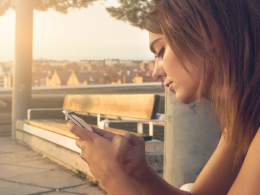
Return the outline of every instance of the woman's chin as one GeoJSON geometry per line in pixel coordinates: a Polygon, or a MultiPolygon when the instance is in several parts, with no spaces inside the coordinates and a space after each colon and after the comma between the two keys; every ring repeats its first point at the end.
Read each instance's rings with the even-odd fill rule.
{"type": "Polygon", "coordinates": [[[189,104],[194,101],[195,101],[195,98],[190,96],[185,96],[178,93],[176,93],[176,98],[180,103],[185,104],[189,104]]]}

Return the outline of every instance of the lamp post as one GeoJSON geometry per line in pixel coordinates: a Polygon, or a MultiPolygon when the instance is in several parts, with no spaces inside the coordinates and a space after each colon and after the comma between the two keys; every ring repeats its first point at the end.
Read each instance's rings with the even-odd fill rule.
{"type": "Polygon", "coordinates": [[[16,0],[16,14],[15,37],[15,47],[14,70],[13,81],[12,104],[12,139],[15,139],[16,125],[16,121],[19,119],[25,119],[26,117],[27,109],[30,108],[31,98],[31,92],[32,58],[33,32],[33,0],[16,0]]]}

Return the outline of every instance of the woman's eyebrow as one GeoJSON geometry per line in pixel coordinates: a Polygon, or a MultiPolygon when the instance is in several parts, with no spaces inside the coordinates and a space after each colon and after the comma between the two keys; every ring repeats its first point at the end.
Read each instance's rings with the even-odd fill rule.
{"type": "Polygon", "coordinates": [[[150,44],[150,50],[152,53],[156,53],[155,49],[154,48],[155,43],[159,41],[159,40],[163,38],[159,38],[155,40],[150,44]]]}

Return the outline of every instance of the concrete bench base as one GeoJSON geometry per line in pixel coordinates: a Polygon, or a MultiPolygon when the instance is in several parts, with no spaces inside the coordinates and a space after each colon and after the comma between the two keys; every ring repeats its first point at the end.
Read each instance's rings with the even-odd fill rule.
{"type": "MultiPolygon", "coordinates": [[[[80,149],[76,147],[75,143],[75,139],[70,138],[62,135],[47,131],[27,124],[22,121],[18,121],[16,127],[16,137],[20,142],[25,144],[29,146],[36,151],[41,153],[57,163],[75,172],[81,171],[87,175],[88,179],[95,179],[91,173],[87,164],[83,161],[79,155],[80,149]]],[[[154,141],[146,141],[146,155],[147,161],[158,173],[162,173],[163,169],[163,141],[152,140],[154,141]]]]}
{"type": "Polygon", "coordinates": [[[79,153],[73,151],[46,140],[34,135],[25,132],[21,130],[17,130],[16,133],[16,139],[22,143],[27,145],[33,149],[34,150],[46,156],[53,161],[71,170],[76,173],[80,171],[86,174],[89,180],[94,178],[90,171],[88,166],[79,155],[79,153]]]}

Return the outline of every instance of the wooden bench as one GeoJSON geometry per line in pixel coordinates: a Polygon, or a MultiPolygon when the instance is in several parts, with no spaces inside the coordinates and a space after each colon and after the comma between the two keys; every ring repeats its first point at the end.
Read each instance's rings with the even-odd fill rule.
{"type": "Polygon", "coordinates": [[[97,121],[98,127],[118,134],[124,134],[129,131],[109,127],[109,123],[137,123],[137,132],[133,134],[135,134],[143,137],[147,141],[152,139],[153,133],[153,124],[155,123],[164,122],[160,119],[156,119],[158,106],[159,102],[159,95],[149,94],[129,94],[125,95],[119,94],[121,95],[67,95],[64,100],[63,107],[61,108],[30,109],[28,111],[28,117],[25,123],[43,129],[63,135],[70,137],[73,136],[67,129],[65,120],[49,119],[31,119],[33,112],[45,110],[46,111],[62,110],[66,109],[70,109],[74,111],[79,115],[92,116],[97,117],[97,121]],[[149,135],[143,133],[143,123],[149,123],[149,135]],[[100,120],[103,118],[104,120],[100,120]]]}
{"type": "Polygon", "coordinates": [[[159,100],[159,95],[143,95],[67,95],[64,100],[63,106],[62,108],[48,109],[32,109],[28,110],[28,120],[18,120],[16,123],[16,138],[19,142],[27,145],[36,151],[41,153],[57,163],[77,173],[79,171],[85,173],[89,179],[94,179],[88,166],[79,154],[81,151],[75,144],[77,137],[68,130],[66,125],[67,121],[63,119],[34,119],[38,114],[33,112],[42,112],[42,110],[53,113],[54,110],[60,112],[64,109],[72,109],[78,114],[86,116],[92,116],[97,117],[97,125],[102,126],[107,130],[119,134],[124,134],[129,131],[109,127],[109,124],[113,122],[117,123],[132,122],[136,122],[140,129],[134,134],[141,136],[145,139],[146,155],[147,162],[158,172],[162,172],[163,168],[163,143],[164,142],[152,139],[152,135],[147,135],[140,133],[142,130],[142,124],[148,122],[150,127],[155,123],[163,122],[163,120],[156,119],[157,115],[156,116],[159,100]]]}

